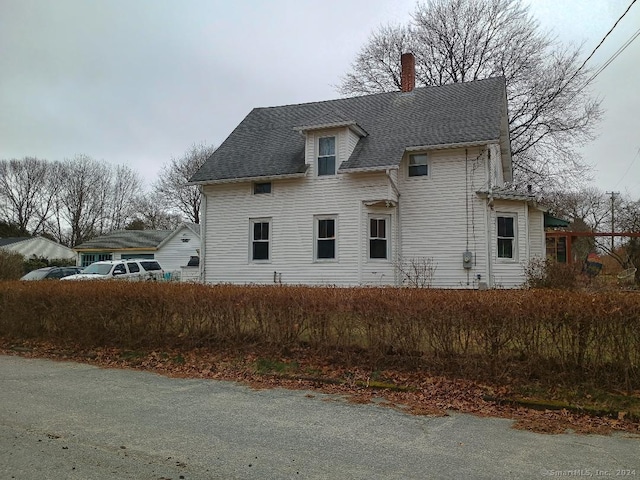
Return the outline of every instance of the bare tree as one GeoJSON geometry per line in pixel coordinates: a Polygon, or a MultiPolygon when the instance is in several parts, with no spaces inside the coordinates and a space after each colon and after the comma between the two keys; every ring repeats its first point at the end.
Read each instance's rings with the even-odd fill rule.
{"type": "Polygon", "coordinates": [[[148,229],[169,230],[175,230],[183,221],[181,215],[168,212],[162,207],[162,200],[155,192],[149,195],[139,196],[134,203],[135,213],[132,220],[127,224],[126,228],[132,230],[144,230],[148,229]]]}
{"type": "Polygon", "coordinates": [[[60,189],[56,198],[55,215],[49,226],[51,233],[62,243],[72,246],[76,245],[96,235],[104,233],[107,229],[109,224],[107,210],[109,195],[112,189],[112,170],[105,164],[97,161],[85,155],[78,155],[71,159],[62,160],[59,179],[60,189]]]}
{"type": "Polygon", "coordinates": [[[570,178],[578,183],[583,180],[588,168],[575,149],[593,138],[593,131],[601,116],[599,101],[592,99],[585,87],[590,71],[580,66],[581,48],[563,46],[554,38],[541,30],[521,0],[429,0],[425,3],[418,3],[409,26],[383,26],[373,33],[352,64],[352,71],[345,76],[339,90],[342,94],[366,94],[400,89],[400,53],[411,50],[416,56],[416,83],[427,86],[471,81],[494,76],[504,76],[506,83],[515,180],[519,184],[546,185],[570,178]]]}
{"type": "Polygon", "coordinates": [[[114,230],[123,229],[131,220],[135,218],[136,210],[136,200],[141,196],[142,190],[140,178],[138,174],[126,165],[117,165],[113,173],[112,186],[108,201],[108,212],[110,216],[109,223],[109,229],[114,230]]]}
{"type": "Polygon", "coordinates": [[[610,212],[610,204],[608,199],[604,192],[594,187],[589,187],[574,191],[553,191],[548,193],[542,201],[554,215],[565,218],[573,223],[572,229],[578,231],[598,231],[604,229],[608,224],[610,212]]]}
{"type": "Polygon", "coordinates": [[[216,147],[203,144],[193,144],[190,149],[179,158],[172,158],[169,163],[164,165],[154,186],[154,191],[163,201],[163,205],[171,212],[181,214],[188,222],[199,223],[201,198],[198,187],[186,185],[190,178],[205,162],[210,155],[215,151],[216,147]]]}
{"type": "Polygon", "coordinates": [[[42,233],[43,226],[51,212],[54,201],[58,188],[58,184],[55,180],[58,165],[33,157],[26,157],[22,159],[0,160],[0,215],[6,222],[15,226],[24,234],[33,234],[42,233]]]}

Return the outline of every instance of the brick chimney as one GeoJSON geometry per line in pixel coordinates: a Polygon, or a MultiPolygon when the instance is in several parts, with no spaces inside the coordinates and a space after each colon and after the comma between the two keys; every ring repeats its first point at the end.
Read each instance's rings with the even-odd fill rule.
{"type": "Polygon", "coordinates": [[[413,53],[405,53],[401,55],[401,88],[402,92],[409,92],[413,90],[415,86],[415,59],[413,53]]]}

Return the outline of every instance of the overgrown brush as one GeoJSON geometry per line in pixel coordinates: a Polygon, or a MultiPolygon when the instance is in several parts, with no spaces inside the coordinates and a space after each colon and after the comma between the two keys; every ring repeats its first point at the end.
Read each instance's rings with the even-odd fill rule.
{"type": "Polygon", "coordinates": [[[79,345],[86,348],[109,346],[132,349],[214,348],[218,346],[244,348],[252,345],[272,351],[275,356],[296,348],[310,348],[322,354],[335,355],[379,369],[390,365],[494,381],[592,382],[629,391],[640,389],[640,292],[582,292],[567,290],[505,290],[471,291],[389,288],[346,288],[177,284],[176,283],[106,282],[0,282],[0,335],[13,340],[34,339],[79,345]]]}

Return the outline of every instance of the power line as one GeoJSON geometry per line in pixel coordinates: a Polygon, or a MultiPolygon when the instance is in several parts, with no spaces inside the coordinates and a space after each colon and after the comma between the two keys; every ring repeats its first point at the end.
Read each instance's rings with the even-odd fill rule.
{"type": "Polygon", "coordinates": [[[613,188],[616,188],[620,183],[626,176],[635,162],[640,156],[640,148],[638,148],[636,152],[636,154],[632,160],[629,166],[623,175],[613,188]]]}
{"type": "Polygon", "coordinates": [[[632,0],[631,4],[628,7],[625,11],[618,19],[591,53],[579,68],[575,71],[574,77],[580,71],[593,56],[598,49],[604,42],[609,35],[611,34],[618,24],[624,17],[635,3],[638,0],[632,0]]]}
{"type": "Polygon", "coordinates": [[[586,81],[585,86],[592,82],[601,72],[621,54],[632,42],[634,40],[640,35],[640,29],[638,29],[627,42],[620,47],[596,72],[586,81]]]}

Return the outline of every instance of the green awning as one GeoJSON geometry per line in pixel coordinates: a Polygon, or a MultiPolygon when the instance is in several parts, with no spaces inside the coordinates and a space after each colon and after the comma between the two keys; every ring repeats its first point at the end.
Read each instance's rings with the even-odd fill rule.
{"type": "Polygon", "coordinates": [[[561,219],[552,216],[545,212],[544,217],[544,228],[565,228],[569,227],[570,223],[571,222],[561,219]]]}

